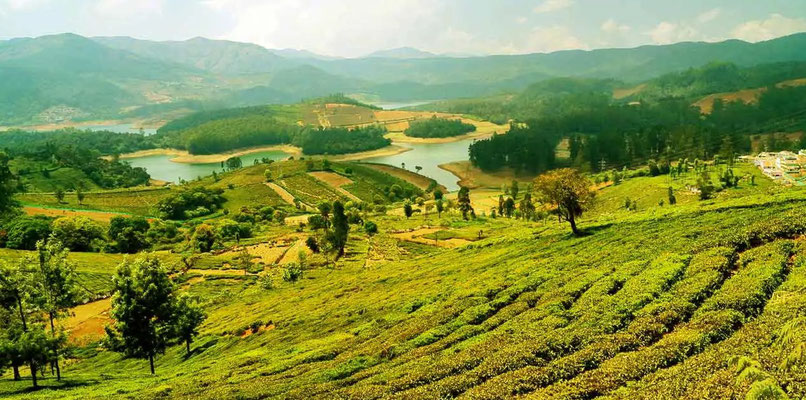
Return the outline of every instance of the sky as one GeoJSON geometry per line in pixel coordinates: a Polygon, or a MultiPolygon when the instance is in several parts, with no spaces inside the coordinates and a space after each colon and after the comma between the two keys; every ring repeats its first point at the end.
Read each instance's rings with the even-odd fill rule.
{"type": "Polygon", "coordinates": [[[439,54],[487,55],[544,52],[571,49],[590,49],[673,43],[683,41],[717,41],[733,38],[754,42],[806,31],[806,0],[457,0],[0,0],[0,39],[31,37],[68,32],[89,36],[127,36],[152,40],[184,40],[197,36],[254,43],[273,49],[289,48],[309,50],[320,54],[345,57],[357,57],[379,50],[408,46],[439,54]]]}

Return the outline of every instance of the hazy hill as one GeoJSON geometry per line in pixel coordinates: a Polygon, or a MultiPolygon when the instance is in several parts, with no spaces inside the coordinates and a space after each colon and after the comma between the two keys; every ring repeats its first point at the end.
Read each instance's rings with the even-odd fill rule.
{"type": "Polygon", "coordinates": [[[92,39],[106,46],[130,52],[141,56],[163,61],[185,65],[211,72],[223,74],[243,74],[268,73],[297,64],[264,48],[254,44],[205,39],[199,37],[184,41],[170,41],[158,42],[134,39],[129,37],[99,37],[92,39]]]}
{"type": "Polygon", "coordinates": [[[399,48],[377,51],[365,56],[365,58],[382,58],[405,59],[430,58],[440,57],[435,54],[410,47],[403,47],[399,48]]]}
{"type": "Polygon", "coordinates": [[[63,34],[30,39],[0,40],[0,77],[6,85],[0,96],[0,125],[23,124],[89,119],[144,117],[187,108],[202,109],[271,103],[288,103],[336,92],[363,94],[390,101],[430,100],[485,96],[520,92],[533,83],[557,77],[615,79],[630,85],[718,61],[732,63],[739,69],[775,62],[806,62],[806,33],[754,44],[733,40],[717,43],[682,43],[665,46],[646,46],[630,49],[608,49],[589,51],[566,51],[544,54],[456,58],[435,56],[415,49],[405,48],[377,52],[368,57],[353,59],[333,59],[298,50],[271,50],[252,44],[196,38],[185,41],[157,42],[118,37],[88,39],[77,35],[63,34]]]}

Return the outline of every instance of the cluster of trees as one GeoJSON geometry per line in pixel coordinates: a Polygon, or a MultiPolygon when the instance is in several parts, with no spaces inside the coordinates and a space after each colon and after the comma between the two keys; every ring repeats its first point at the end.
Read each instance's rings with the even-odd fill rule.
{"type": "Polygon", "coordinates": [[[371,125],[352,129],[344,128],[331,128],[309,129],[305,130],[297,142],[302,149],[303,153],[310,155],[325,154],[335,155],[365,151],[378,149],[390,145],[391,141],[383,136],[388,132],[385,127],[378,125],[371,125]]]}
{"type": "Polygon", "coordinates": [[[5,218],[0,235],[0,247],[23,250],[35,250],[39,241],[51,239],[59,242],[72,251],[97,251],[127,253],[135,253],[158,245],[174,243],[180,239],[178,225],[172,222],[159,220],[149,221],[141,217],[130,217],[116,216],[111,219],[108,228],[84,216],[62,217],[56,219],[44,216],[29,216],[18,214],[14,216],[5,218]]]}
{"type": "Polygon", "coordinates": [[[451,119],[439,118],[435,115],[429,119],[411,122],[408,129],[405,130],[405,135],[413,137],[424,138],[441,138],[459,136],[476,131],[475,125],[462,122],[460,119],[451,119]]]}
{"type": "Polygon", "coordinates": [[[115,325],[106,327],[107,337],[107,346],[111,349],[135,358],[148,359],[151,373],[155,373],[154,360],[157,355],[164,352],[169,344],[181,342],[185,343],[188,356],[191,352],[191,344],[206,316],[198,301],[186,294],[177,294],[177,290],[167,270],[156,257],[146,256],[131,262],[125,261],[119,266],[113,279],[114,289],[111,315],[115,325]]]}
{"type": "Polygon", "coordinates": [[[503,168],[510,168],[519,173],[523,172],[536,174],[555,167],[556,163],[555,149],[559,140],[559,136],[546,134],[541,131],[537,123],[530,122],[525,125],[521,124],[514,124],[509,133],[502,135],[494,135],[488,139],[476,141],[469,146],[469,156],[472,164],[486,171],[497,170],[503,168]]]}
{"type": "Polygon", "coordinates": [[[123,133],[107,131],[95,131],[66,128],[61,130],[49,131],[29,131],[14,129],[4,132],[0,137],[0,147],[11,155],[35,153],[43,150],[50,153],[54,149],[73,147],[95,152],[102,155],[112,155],[132,152],[154,148],[156,144],[152,136],[136,133],[123,133]]]}
{"type": "Polygon", "coordinates": [[[164,198],[158,203],[157,207],[164,218],[178,220],[194,218],[210,214],[221,208],[226,199],[224,198],[222,189],[212,189],[202,186],[183,190],[178,193],[172,195],[164,198]]]}
{"type": "Polygon", "coordinates": [[[288,143],[299,133],[300,129],[297,125],[282,122],[272,116],[254,115],[213,121],[194,127],[182,132],[181,137],[184,143],[182,147],[187,149],[192,154],[214,154],[240,148],[288,143]]]}
{"type": "MultiPolygon", "coordinates": [[[[42,174],[48,178],[51,171],[61,168],[71,168],[83,172],[87,178],[102,188],[113,188],[130,187],[149,184],[150,177],[145,169],[132,166],[115,158],[109,160],[101,158],[102,153],[92,148],[80,144],[59,146],[49,142],[41,145],[18,149],[13,153],[15,157],[26,161],[25,166],[15,172],[21,177],[34,174],[42,174]]],[[[80,189],[80,183],[69,182],[67,189],[80,189]]]]}
{"type": "Polygon", "coordinates": [[[33,386],[37,387],[37,374],[43,372],[48,364],[55,371],[57,379],[61,379],[59,361],[62,356],[67,339],[61,328],[56,327],[56,320],[67,316],[67,310],[78,302],[80,293],[76,280],[75,267],[67,260],[67,251],[56,239],[46,243],[40,240],[37,244],[37,254],[23,257],[17,265],[0,264],[0,370],[12,367],[15,381],[20,379],[20,368],[25,365],[29,366],[33,386]]]}
{"type": "MultiPolygon", "coordinates": [[[[741,102],[715,102],[713,114],[704,115],[687,100],[675,99],[636,105],[628,105],[608,102],[583,101],[575,107],[563,108],[561,112],[526,121],[527,128],[516,128],[509,139],[504,135],[477,142],[470,147],[471,161],[485,171],[507,167],[534,172],[552,168],[554,163],[554,149],[561,139],[568,138],[571,163],[577,167],[594,171],[615,167],[645,165],[649,159],[672,160],[680,157],[710,159],[717,155],[727,158],[751,151],[751,137],[758,132],[772,132],[798,130],[806,125],[806,87],[771,88],[761,94],[757,102],[748,104],[741,102]],[[536,153],[529,157],[523,157],[523,153],[536,153]]],[[[805,143],[779,142],[775,147],[795,147],[805,143]]]]}
{"type": "MultiPolygon", "coordinates": [[[[360,205],[350,202],[346,205],[337,200],[333,202],[322,202],[316,207],[320,214],[309,217],[308,222],[309,227],[316,232],[321,232],[318,237],[314,236],[309,237],[305,244],[315,253],[323,252],[326,255],[331,252],[335,252],[337,258],[343,256],[345,247],[347,243],[350,228],[348,224],[366,225],[360,213],[360,205]]],[[[377,232],[377,226],[368,228],[377,232]]]]}

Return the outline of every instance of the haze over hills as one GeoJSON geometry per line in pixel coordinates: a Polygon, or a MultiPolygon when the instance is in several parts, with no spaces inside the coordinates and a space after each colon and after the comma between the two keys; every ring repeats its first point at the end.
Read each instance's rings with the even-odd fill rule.
{"type": "Polygon", "coordinates": [[[6,84],[0,96],[0,125],[17,125],[95,119],[142,118],[173,111],[275,103],[288,103],[336,92],[361,95],[393,101],[431,100],[478,96],[520,91],[530,84],[554,77],[578,77],[615,79],[630,84],[715,61],[731,62],[741,67],[777,62],[806,60],[806,34],[798,34],[758,43],[731,40],[717,43],[683,43],[627,49],[578,50],[541,54],[455,58],[438,56],[410,48],[381,51],[358,59],[335,59],[295,50],[270,50],[254,44],[196,38],[184,41],[159,42],[120,37],[85,38],[71,33],[28,39],[15,39],[0,42],[0,76],[6,84]]]}
{"type": "Polygon", "coordinates": [[[440,57],[435,54],[410,47],[403,47],[399,48],[377,51],[369,54],[364,58],[387,58],[406,59],[429,58],[440,57]]]}

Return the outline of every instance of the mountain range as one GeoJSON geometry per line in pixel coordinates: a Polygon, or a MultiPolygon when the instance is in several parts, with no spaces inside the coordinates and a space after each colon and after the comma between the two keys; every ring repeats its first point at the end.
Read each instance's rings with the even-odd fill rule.
{"type": "Polygon", "coordinates": [[[67,34],[0,41],[0,125],[23,125],[71,120],[139,118],[204,109],[271,103],[287,103],[337,92],[390,101],[430,100],[480,96],[519,91],[533,83],[555,77],[608,78],[631,84],[716,61],[730,62],[743,67],[783,61],[806,61],[806,32],[759,43],[731,40],[715,43],[693,42],[625,49],[575,50],[541,54],[459,57],[434,54],[411,48],[390,49],[351,59],[323,56],[302,50],[270,50],[254,44],[196,38],[183,41],[151,41],[122,37],[85,37],[67,34]]]}

